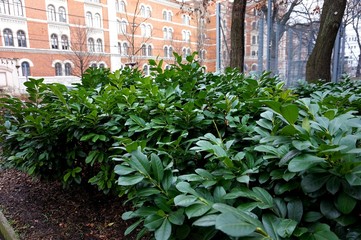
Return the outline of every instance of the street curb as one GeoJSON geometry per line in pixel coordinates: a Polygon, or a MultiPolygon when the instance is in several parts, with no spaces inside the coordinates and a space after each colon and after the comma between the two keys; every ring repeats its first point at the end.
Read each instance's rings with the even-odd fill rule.
{"type": "Polygon", "coordinates": [[[4,240],[19,240],[19,238],[16,234],[13,228],[11,227],[3,213],[2,213],[0,209],[0,233],[4,238],[4,240]]]}

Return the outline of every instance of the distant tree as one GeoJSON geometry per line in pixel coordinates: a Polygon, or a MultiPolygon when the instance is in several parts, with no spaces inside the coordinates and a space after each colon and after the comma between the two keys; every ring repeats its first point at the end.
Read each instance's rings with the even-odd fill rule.
{"type": "MultiPolygon", "coordinates": [[[[128,62],[125,64],[129,64],[133,66],[139,64],[137,54],[143,50],[143,44],[147,43],[151,38],[152,32],[151,34],[151,29],[148,29],[149,25],[144,24],[150,17],[147,13],[145,8],[140,4],[140,0],[137,0],[134,6],[134,11],[131,13],[129,13],[127,8],[125,5],[124,13],[124,17],[127,21],[127,26],[123,26],[123,22],[120,23],[122,26],[118,26],[120,32],[129,44],[127,51],[128,62]],[[141,35],[143,39],[137,40],[136,37],[137,33],[141,30],[143,31],[141,35]],[[141,29],[144,27],[146,29],[141,29]]],[[[128,2],[131,3],[132,1],[128,2]]]]}
{"type": "Polygon", "coordinates": [[[336,37],[340,26],[341,26],[342,20],[346,6],[347,0],[324,0],[321,16],[320,23],[320,28],[317,37],[316,43],[314,48],[307,62],[306,69],[306,80],[309,82],[314,82],[320,80],[331,81],[331,61],[332,53],[336,37]]]}
{"type": "MultiPolygon", "coordinates": [[[[347,6],[346,13],[345,13],[347,17],[346,22],[346,24],[351,24],[356,36],[356,39],[358,47],[361,51],[361,4],[359,0],[349,0],[347,6]]],[[[358,57],[357,55],[358,59],[356,70],[356,77],[361,77],[361,52],[360,50],[358,57]]]]}
{"type": "Polygon", "coordinates": [[[247,0],[234,0],[232,9],[231,32],[231,40],[230,63],[230,67],[239,69],[240,73],[244,71],[244,65],[245,45],[245,38],[244,34],[245,30],[245,26],[244,22],[245,20],[247,0]]]}
{"type": "Polygon", "coordinates": [[[104,52],[96,52],[96,42],[93,42],[94,46],[89,44],[89,38],[91,34],[91,29],[80,25],[72,28],[71,34],[70,49],[71,51],[69,55],[69,59],[73,62],[74,66],[72,70],[72,75],[81,77],[84,73],[90,66],[92,62],[97,62],[101,61],[104,56],[104,52]]]}

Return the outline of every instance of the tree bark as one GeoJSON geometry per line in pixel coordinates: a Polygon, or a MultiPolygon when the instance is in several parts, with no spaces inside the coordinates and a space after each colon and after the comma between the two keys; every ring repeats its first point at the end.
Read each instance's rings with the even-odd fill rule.
{"type": "Polygon", "coordinates": [[[324,2],[320,22],[320,27],[315,46],[307,62],[306,69],[306,80],[309,82],[316,82],[320,80],[331,81],[331,62],[332,52],[339,28],[341,25],[342,20],[347,1],[348,0],[324,0],[324,2]]]}
{"type": "Polygon", "coordinates": [[[232,9],[232,13],[231,36],[231,40],[230,63],[230,67],[234,68],[238,68],[240,72],[244,72],[244,66],[245,44],[245,38],[244,34],[245,30],[244,26],[246,7],[247,0],[234,0],[232,9]]]}
{"type": "Polygon", "coordinates": [[[358,59],[358,64],[356,68],[356,76],[357,78],[361,77],[361,54],[359,54],[358,59]]]}

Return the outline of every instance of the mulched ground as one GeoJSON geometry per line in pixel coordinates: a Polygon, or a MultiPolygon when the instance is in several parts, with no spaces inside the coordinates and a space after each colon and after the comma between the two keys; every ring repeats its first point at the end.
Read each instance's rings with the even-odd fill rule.
{"type": "Polygon", "coordinates": [[[134,239],[134,236],[123,236],[125,229],[132,223],[122,221],[121,216],[126,210],[123,206],[120,198],[105,196],[101,193],[95,191],[91,193],[80,188],[75,190],[67,191],[63,189],[60,183],[52,183],[40,181],[30,177],[26,174],[12,169],[0,169],[0,207],[6,217],[19,235],[21,239],[28,240],[105,240],[134,239]]]}

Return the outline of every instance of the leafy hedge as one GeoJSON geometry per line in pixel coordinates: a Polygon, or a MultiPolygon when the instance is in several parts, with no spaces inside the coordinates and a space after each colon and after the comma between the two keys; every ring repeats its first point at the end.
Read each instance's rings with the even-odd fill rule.
{"type": "Polygon", "coordinates": [[[359,223],[361,192],[361,177],[360,154],[361,122],[359,113],[360,99],[360,88],[357,82],[346,81],[339,84],[303,85],[293,90],[283,88],[283,83],[265,74],[258,79],[247,77],[232,70],[220,75],[205,73],[194,59],[194,55],[188,57],[185,65],[180,56],[176,55],[177,63],[170,70],[161,70],[162,62],[150,61],[152,71],[150,76],[144,76],[137,70],[129,69],[119,70],[112,73],[103,69],[88,69],[81,83],[70,89],[60,84],[44,84],[42,79],[26,82],[29,102],[8,96],[1,97],[0,104],[2,115],[0,130],[1,145],[7,163],[40,177],[63,180],[65,187],[75,183],[91,183],[106,193],[110,191],[127,198],[126,204],[131,204],[133,210],[123,214],[123,219],[133,219],[134,224],[129,227],[126,234],[140,228],[139,237],[149,233],[157,239],[359,239],[361,235],[359,223]]]}

